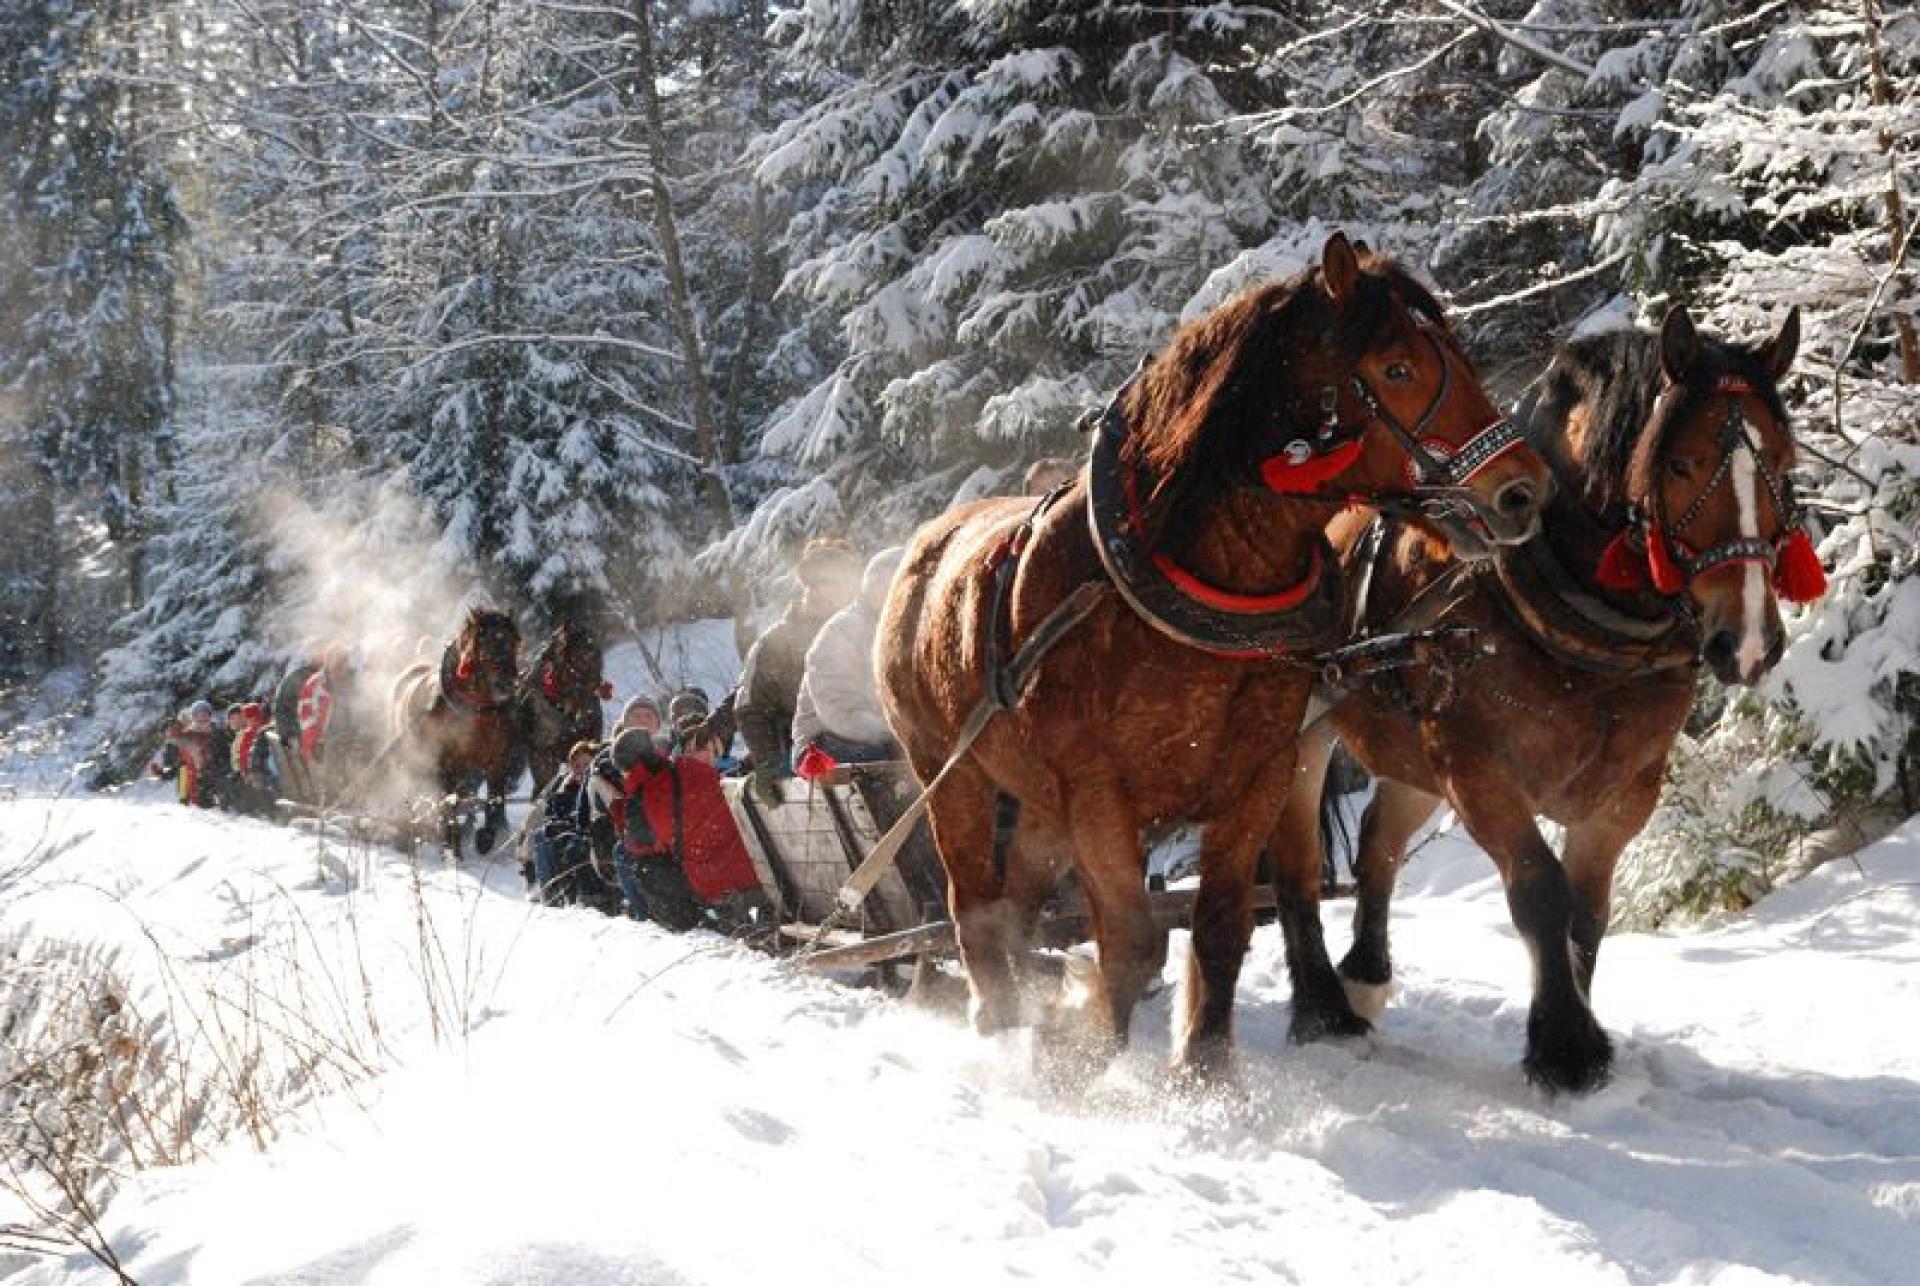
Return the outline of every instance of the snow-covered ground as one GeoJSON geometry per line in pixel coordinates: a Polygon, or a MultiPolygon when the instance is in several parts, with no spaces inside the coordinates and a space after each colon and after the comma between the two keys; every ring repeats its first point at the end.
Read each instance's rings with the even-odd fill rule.
{"type": "MultiPolygon", "coordinates": [[[[163,1052],[121,1088],[161,1101],[160,1080],[190,1063],[211,1087],[195,1120],[236,1126],[288,1104],[264,1151],[239,1132],[209,1156],[130,1177],[101,1222],[129,1276],[142,1283],[477,1284],[1102,1281],[1893,1283],[1920,1275],[1920,823],[1768,900],[1746,919],[1711,932],[1611,938],[1603,954],[1597,1008],[1620,1046],[1616,1080],[1591,1098],[1550,1102],[1521,1080],[1525,963],[1485,860],[1452,837],[1432,842],[1410,868],[1395,924],[1402,990],[1375,1037],[1356,1045],[1288,1046],[1288,990],[1277,932],[1261,929],[1243,979],[1238,1087],[1197,1096],[1172,1090],[1164,1074],[1170,989],[1143,1007],[1130,1053],[1086,1095],[1058,1096],[1032,1076],[1026,1035],[981,1040],[954,1019],[807,976],[717,940],[525,904],[511,867],[422,865],[248,820],[185,812],[146,785],[117,796],[0,801],[0,944],[17,964],[84,944],[119,977],[137,1038],[163,1052]]],[[[93,1261],[0,1254],[0,1278],[18,1286],[107,1280],[93,1261]]],[[[1336,951],[1345,943],[1344,906],[1326,912],[1336,951]]]]}

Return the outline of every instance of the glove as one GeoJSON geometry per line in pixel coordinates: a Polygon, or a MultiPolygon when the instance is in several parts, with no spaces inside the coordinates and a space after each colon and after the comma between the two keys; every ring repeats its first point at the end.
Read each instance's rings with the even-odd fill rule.
{"type": "Polygon", "coordinates": [[[755,767],[752,774],[750,788],[758,801],[768,808],[780,808],[784,802],[784,796],[781,786],[781,775],[774,764],[763,764],[755,767]]]}
{"type": "Polygon", "coordinates": [[[796,766],[796,772],[799,777],[810,782],[833,772],[839,765],[832,755],[815,743],[807,747],[796,766]]]}

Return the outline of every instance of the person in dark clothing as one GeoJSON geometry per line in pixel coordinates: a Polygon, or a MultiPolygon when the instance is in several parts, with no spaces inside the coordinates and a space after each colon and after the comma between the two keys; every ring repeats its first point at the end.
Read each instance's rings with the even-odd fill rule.
{"type": "Polygon", "coordinates": [[[782,803],[780,780],[791,775],[791,731],[808,649],[823,623],[855,599],[864,566],[847,542],[822,540],[809,543],[796,569],[802,593],[752,647],[745,661],[733,712],[752,759],[754,796],[770,808],[782,803]]]}
{"type": "Polygon", "coordinates": [[[210,762],[213,756],[214,714],[211,704],[205,700],[197,700],[166,733],[167,753],[155,761],[154,775],[175,778],[179,800],[183,805],[206,808],[214,806],[214,798],[210,788],[210,762]]]}
{"type": "Polygon", "coordinates": [[[250,702],[238,707],[239,717],[229,753],[231,805],[240,811],[270,816],[277,793],[277,781],[266,735],[267,714],[261,702],[250,702]]]}
{"type": "Polygon", "coordinates": [[[569,749],[566,764],[542,790],[536,801],[537,817],[528,823],[532,842],[534,888],[541,903],[550,906],[576,904],[584,900],[584,877],[591,872],[588,848],[589,807],[588,784],[596,747],[591,741],[579,741],[569,749]]]}

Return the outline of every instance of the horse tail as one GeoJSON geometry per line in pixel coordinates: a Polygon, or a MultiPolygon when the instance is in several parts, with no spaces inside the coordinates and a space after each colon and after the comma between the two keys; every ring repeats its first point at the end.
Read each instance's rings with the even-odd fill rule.
{"type": "Polygon", "coordinates": [[[411,726],[417,713],[415,709],[422,684],[432,673],[431,667],[421,662],[406,668],[394,681],[390,698],[390,732],[396,736],[405,733],[411,726]]]}
{"type": "Polygon", "coordinates": [[[1345,856],[1348,869],[1352,870],[1357,850],[1353,828],[1343,804],[1344,797],[1349,793],[1357,771],[1361,785],[1365,780],[1365,773],[1340,744],[1336,742],[1327,770],[1323,775],[1318,806],[1318,828],[1322,851],[1323,887],[1334,888],[1339,882],[1339,857],[1345,856]]]}

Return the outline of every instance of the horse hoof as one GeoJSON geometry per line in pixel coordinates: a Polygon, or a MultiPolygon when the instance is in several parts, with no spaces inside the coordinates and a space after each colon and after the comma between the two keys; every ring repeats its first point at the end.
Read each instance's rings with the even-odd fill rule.
{"type": "Polygon", "coordinates": [[[1341,982],[1349,1006],[1354,1014],[1370,1023],[1378,1023],[1395,991],[1392,980],[1375,983],[1360,981],[1342,976],[1341,982]]]}
{"type": "Polygon", "coordinates": [[[990,1037],[1021,1025],[1018,1001],[1003,1000],[990,1001],[976,990],[971,997],[968,1007],[970,1022],[976,1032],[983,1037],[990,1037]]]}
{"type": "Polygon", "coordinates": [[[1370,1021],[1349,1009],[1325,1006],[1296,1010],[1289,1031],[1289,1040],[1295,1044],[1305,1044],[1328,1040],[1350,1039],[1369,1035],[1374,1030],[1370,1021]]]}
{"type": "Polygon", "coordinates": [[[1604,1031],[1590,1016],[1581,1015],[1586,1021],[1568,1025],[1560,1032],[1549,1031],[1544,1024],[1530,1023],[1528,1048],[1523,1065],[1528,1082],[1551,1095],[1588,1093],[1598,1089],[1611,1078],[1613,1055],[1611,1043],[1604,1031]]]}
{"type": "Polygon", "coordinates": [[[476,853],[483,856],[492,850],[498,837],[498,831],[491,825],[481,827],[476,833],[475,838],[476,853]]]}
{"type": "Polygon", "coordinates": [[[1178,1056],[1173,1069],[1177,1085],[1202,1090],[1235,1083],[1237,1071],[1231,1042],[1223,1038],[1211,1037],[1190,1041],[1178,1056]]]}

